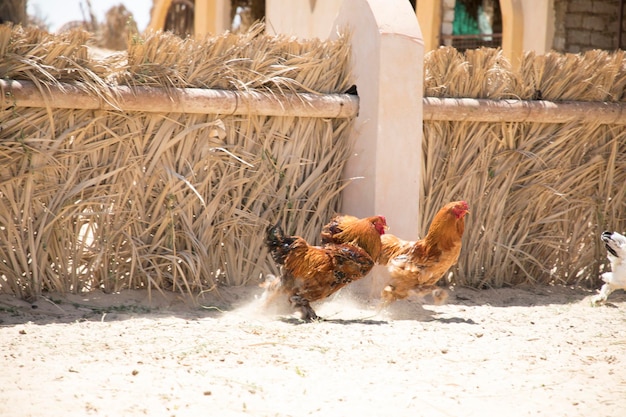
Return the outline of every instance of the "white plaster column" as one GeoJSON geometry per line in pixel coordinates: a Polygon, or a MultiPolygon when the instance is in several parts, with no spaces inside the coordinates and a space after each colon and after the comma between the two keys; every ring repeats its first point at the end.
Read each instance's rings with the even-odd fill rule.
{"type": "Polygon", "coordinates": [[[423,75],[424,44],[416,16],[409,2],[405,0],[344,0],[337,18],[334,33],[341,28],[349,28],[352,32],[353,70],[360,100],[359,114],[353,131],[355,147],[344,174],[345,178],[354,178],[343,192],[342,212],[362,217],[380,214],[386,216],[391,233],[407,239],[415,239],[419,233],[419,202],[421,170],[423,75]]]}

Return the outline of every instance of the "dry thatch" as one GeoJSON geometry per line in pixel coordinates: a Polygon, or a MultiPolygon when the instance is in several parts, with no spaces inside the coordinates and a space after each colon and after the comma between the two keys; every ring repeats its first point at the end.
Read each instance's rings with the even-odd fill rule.
{"type": "MultiPolygon", "coordinates": [[[[8,105],[0,113],[0,291],[31,298],[46,290],[77,292],[97,288],[114,291],[129,287],[194,292],[214,288],[216,284],[240,285],[252,282],[272,268],[262,244],[265,225],[280,220],[293,232],[315,241],[321,226],[338,206],[342,170],[351,148],[346,138],[352,121],[286,117],[214,115],[23,108],[8,105]]],[[[597,237],[604,228],[626,231],[626,143],[624,126],[575,123],[567,124],[443,122],[424,122],[422,229],[446,200],[466,198],[473,207],[454,280],[474,287],[548,283],[595,284],[606,257],[597,237]]],[[[241,35],[226,34],[199,41],[159,33],[132,39],[127,55],[116,55],[102,61],[89,58],[88,34],[79,30],[54,36],[37,30],[0,26],[0,72],[1,78],[31,80],[45,93],[47,86],[71,83],[111,103],[116,101],[111,85],[255,90],[280,97],[283,92],[338,93],[350,86],[348,41],[344,38],[334,42],[302,41],[263,35],[261,26],[241,35]]],[[[447,97],[626,101],[624,53],[589,52],[582,55],[527,55],[519,72],[513,72],[499,50],[468,51],[464,56],[449,47],[428,54],[425,65],[425,96],[447,97]]]]}
{"type": "MultiPolygon", "coordinates": [[[[262,243],[266,226],[280,219],[288,230],[315,241],[322,225],[337,208],[342,184],[341,173],[351,147],[347,140],[351,121],[287,117],[167,114],[9,107],[0,110],[0,291],[33,298],[45,290],[78,292],[98,288],[108,291],[136,288],[195,292],[214,288],[216,284],[240,285],[255,281],[272,267],[262,243]]],[[[305,42],[263,35],[260,26],[241,36],[228,34],[199,41],[154,33],[134,40],[127,57],[117,55],[104,62],[88,58],[87,33],[78,31],[55,35],[32,29],[0,27],[0,72],[3,78],[32,80],[46,90],[46,85],[70,82],[106,100],[116,100],[110,89],[111,84],[263,90],[279,97],[284,90],[334,94],[349,87],[349,44],[345,38],[330,42],[305,42]]]]}
{"type": "MultiPolygon", "coordinates": [[[[477,287],[525,284],[597,284],[599,272],[606,266],[606,254],[598,235],[605,229],[626,231],[626,127],[577,123],[557,124],[529,123],[425,122],[422,208],[422,225],[424,229],[438,208],[446,201],[463,198],[469,201],[472,209],[458,266],[454,271],[454,280],[459,284],[477,287]]],[[[624,52],[591,51],[581,55],[550,53],[544,56],[526,55],[519,72],[513,72],[499,50],[485,49],[468,51],[464,55],[451,48],[442,48],[427,55],[425,65],[425,95],[438,97],[505,98],[594,101],[626,101],[626,64],[624,52]]]]}

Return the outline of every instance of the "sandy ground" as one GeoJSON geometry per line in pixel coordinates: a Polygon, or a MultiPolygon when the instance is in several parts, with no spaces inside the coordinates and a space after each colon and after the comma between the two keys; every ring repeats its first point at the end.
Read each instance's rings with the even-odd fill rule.
{"type": "Polygon", "coordinates": [[[110,295],[95,293],[78,296],[49,295],[32,305],[8,296],[0,296],[0,387],[0,416],[243,416],[528,416],[626,416],[626,296],[622,291],[612,294],[609,306],[591,307],[588,299],[593,292],[559,287],[545,287],[532,290],[514,289],[488,290],[454,289],[446,305],[436,306],[413,301],[398,302],[377,315],[374,304],[345,291],[315,308],[327,321],[301,324],[294,316],[262,313],[256,288],[222,289],[222,300],[205,297],[198,301],[216,308],[192,307],[176,294],[154,294],[150,303],[145,292],[133,291],[110,295]]]}

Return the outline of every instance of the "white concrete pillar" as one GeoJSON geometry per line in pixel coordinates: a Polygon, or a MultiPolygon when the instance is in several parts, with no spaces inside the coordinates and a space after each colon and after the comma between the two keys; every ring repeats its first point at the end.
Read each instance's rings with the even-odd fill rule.
{"type": "Polygon", "coordinates": [[[387,218],[391,233],[407,239],[415,239],[419,232],[419,204],[422,145],[422,112],[424,44],[416,16],[409,2],[405,0],[344,0],[335,23],[335,28],[349,28],[352,32],[353,71],[360,100],[359,114],[353,130],[355,149],[345,171],[345,178],[355,178],[343,193],[342,212],[361,217],[382,214],[387,218]]]}

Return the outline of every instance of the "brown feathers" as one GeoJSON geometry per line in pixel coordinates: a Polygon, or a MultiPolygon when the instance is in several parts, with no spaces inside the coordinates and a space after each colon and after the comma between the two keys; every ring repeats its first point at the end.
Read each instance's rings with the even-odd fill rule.
{"type": "Polygon", "coordinates": [[[374,261],[378,260],[382,248],[381,241],[381,235],[384,235],[387,226],[385,217],[380,215],[361,219],[350,215],[337,215],[332,218],[330,222],[324,226],[321,233],[322,243],[326,244],[328,243],[357,245],[366,251],[374,261]]]}
{"type": "Polygon", "coordinates": [[[285,236],[280,226],[276,225],[267,229],[266,243],[275,262],[281,266],[280,283],[273,282],[267,285],[267,289],[275,294],[280,292],[288,296],[290,303],[301,310],[303,320],[310,321],[318,318],[309,303],[326,298],[351,282],[362,278],[372,269],[374,262],[367,252],[357,245],[332,243],[321,246],[311,246],[300,236],[285,236]]]}
{"type": "Polygon", "coordinates": [[[450,267],[456,263],[461,249],[461,242],[465,225],[465,216],[469,211],[468,204],[464,201],[450,202],[442,208],[435,216],[425,238],[414,242],[402,240],[392,235],[385,235],[381,237],[382,243],[382,251],[379,263],[387,265],[391,278],[381,295],[385,306],[395,300],[405,298],[412,292],[424,293],[433,292],[437,301],[446,296],[434,286],[450,267]]]}

